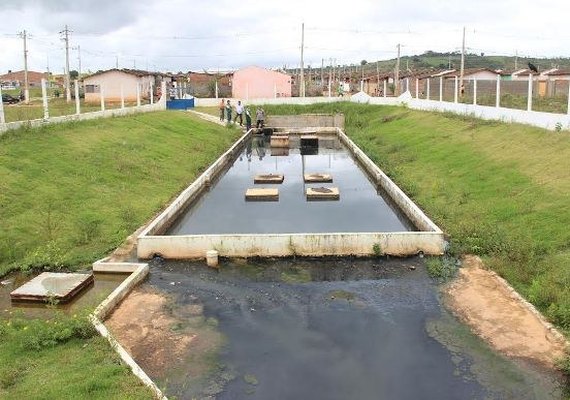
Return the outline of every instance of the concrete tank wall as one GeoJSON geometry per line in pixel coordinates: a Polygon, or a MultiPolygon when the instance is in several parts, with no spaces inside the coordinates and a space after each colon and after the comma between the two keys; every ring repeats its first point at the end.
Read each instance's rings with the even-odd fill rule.
{"type": "Polygon", "coordinates": [[[265,123],[266,126],[275,127],[297,128],[328,127],[336,127],[344,129],[345,118],[344,114],[336,114],[332,115],[328,114],[302,114],[300,115],[273,115],[267,116],[265,123]]]}

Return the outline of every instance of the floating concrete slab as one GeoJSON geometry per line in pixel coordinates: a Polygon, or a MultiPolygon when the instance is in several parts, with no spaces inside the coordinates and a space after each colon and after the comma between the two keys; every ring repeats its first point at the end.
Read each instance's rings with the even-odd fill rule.
{"type": "Polygon", "coordinates": [[[264,174],[260,175],[256,175],[254,178],[254,183],[257,184],[268,184],[272,183],[279,184],[283,183],[284,179],[284,175],[280,174],[264,174]]]}
{"type": "Polygon", "coordinates": [[[271,135],[270,145],[273,149],[273,147],[278,148],[289,148],[289,136],[280,134],[280,135],[271,135]]]}
{"type": "Polygon", "coordinates": [[[45,302],[49,300],[54,299],[62,303],[68,302],[83,289],[90,285],[93,281],[93,274],[61,273],[44,272],[10,293],[12,300],[45,302]]]}
{"type": "Polygon", "coordinates": [[[322,187],[317,187],[315,188],[306,188],[306,194],[307,200],[339,200],[340,196],[338,188],[334,187],[328,187],[330,188],[322,187]]]}
{"type": "Polygon", "coordinates": [[[251,188],[247,190],[245,196],[246,201],[279,201],[279,194],[278,189],[274,188],[251,188]]]}
{"type": "Polygon", "coordinates": [[[300,139],[301,147],[318,147],[318,136],[314,135],[302,135],[300,139]]]}
{"type": "Polygon", "coordinates": [[[272,147],[271,150],[271,156],[288,156],[289,154],[289,148],[280,148],[272,147]]]}
{"type": "Polygon", "coordinates": [[[333,182],[333,177],[329,174],[314,173],[310,174],[304,174],[304,181],[307,183],[328,183],[333,182]]]}

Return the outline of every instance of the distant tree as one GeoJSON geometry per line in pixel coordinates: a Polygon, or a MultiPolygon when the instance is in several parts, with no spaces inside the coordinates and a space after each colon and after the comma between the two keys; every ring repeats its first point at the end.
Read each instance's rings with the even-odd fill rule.
{"type": "Polygon", "coordinates": [[[70,73],[70,79],[74,80],[77,79],[78,79],[79,75],[78,71],[76,70],[71,70],[70,73]]]}
{"type": "Polygon", "coordinates": [[[368,62],[365,60],[363,60],[359,63],[363,66],[366,65],[368,62]]]}

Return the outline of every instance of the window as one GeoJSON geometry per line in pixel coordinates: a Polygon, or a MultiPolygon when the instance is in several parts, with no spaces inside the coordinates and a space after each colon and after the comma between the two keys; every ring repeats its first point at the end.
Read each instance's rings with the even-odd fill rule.
{"type": "Polygon", "coordinates": [[[100,86],[98,85],[86,85],[85,88],[85,93],[99,93],[100,91],[100,86]]]}

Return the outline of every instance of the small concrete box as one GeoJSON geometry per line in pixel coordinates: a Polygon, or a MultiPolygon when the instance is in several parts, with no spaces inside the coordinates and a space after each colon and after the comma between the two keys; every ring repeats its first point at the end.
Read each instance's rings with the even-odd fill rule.
{"type": "Polygon", "coordinates": [[[270,145],[271,147],[280,148],[288,148],[289,146],[289,136],[280,134],[278,135],[275,134],[271,136],[270,145]]]}
{"type": "Polygon", "coordinates": [[[314,135],[302,135],[300,139],[300,143],[301,147],[317,147],[317,149],[319,144],[318,141],[318,136],[314,135]]]}
{"type": "Polygon", "coordinates": [[[308,201],[323,200],[339,200],[340,198],[339,189],[335,187],[331,187],[327,188],[323,187],[319,187],[315,188],[306,188],[306,197],[308,201]]]}
{"type": "Polygon", "coordinates": [[[254,183],[257,184],[270,184],[272,183],[279,184],[283,183],[284,179],[284,175],[278,174],[264,174],[260,175],[256,175],[254,178],[254,183]]]}
{"type": "Polygon", "coordinates": [[[63,303],[70,301],[77,294],[92,283],[94,279],[92,274],[62,273],[44,272],[13,291],[10,294],[12,300],[29,301],[45,302],[51,299],[55,299],[63,303]]]}
{"type": "Polygon", "coordinates": [[[278,189],[274,188],[250,188],[246,190],[245,199],[247,201],[279,201],[279,194],[278,189]]]}
{"type": "Polygon", "coordinates": [[[326,174],[314,173],[312,174],[304,174],[304,181],[307,183],[328,183],[333,182],[332,176],[330,174],[326,174]]]}

